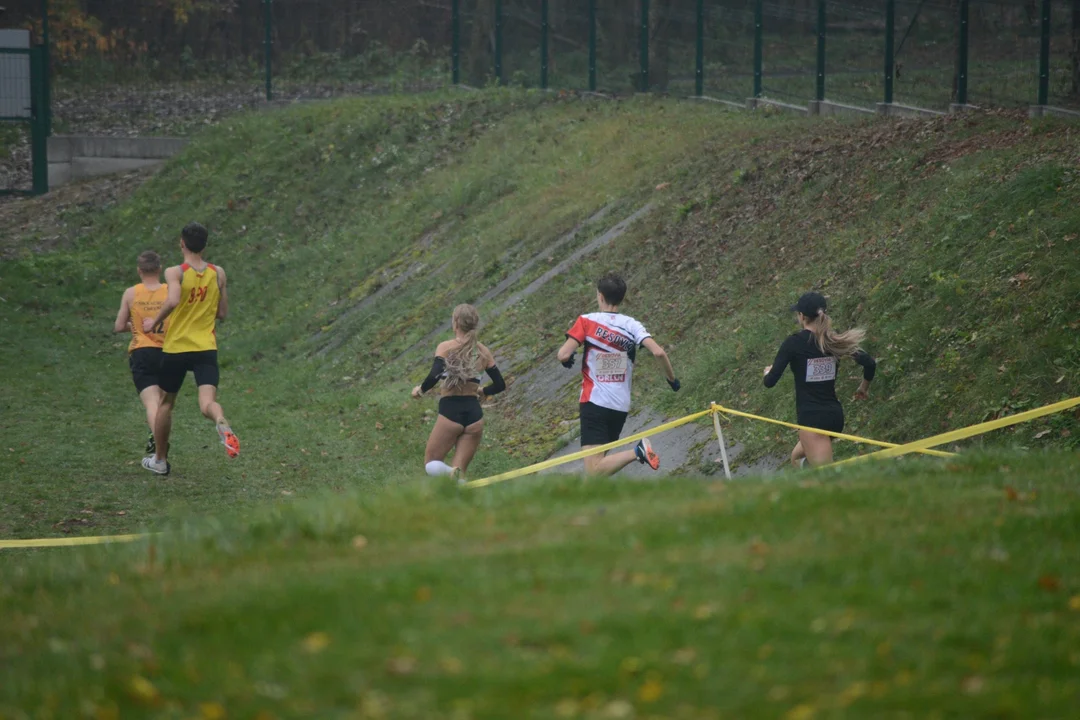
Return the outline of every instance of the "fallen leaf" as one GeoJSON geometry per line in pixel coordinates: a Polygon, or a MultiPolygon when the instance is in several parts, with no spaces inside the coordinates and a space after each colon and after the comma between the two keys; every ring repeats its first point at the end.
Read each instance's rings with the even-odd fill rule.
{"type": "Polygon", "coordinates": [[[804,703],[791,708],[784,716],[785,720],[808,720],[814,717],[816,713],[814,706],[804,703]]]}
{"type": "Polygon", "coordinates": [[[629,718],[633,716],[634,709],[632,704],[625,700],[614,700],[606,705],[602,711],[605,718],[611,718],[618,720],[625,718],[629,718]]]}
{"type": "Polygon", "coordinates": [[[420,586],[415,593],[416,602],[425,603],[431,600],[432,593],[430,587],[426,586],[420,586]]]}
{"type": "Polygon", "coordinates": [[[366,537],[362,535],[356,535],[352,540],[352,545],[354,549],[360,550],[366,547],[368,543],[368,541],[366,537]]]}
{"type": "Polygon", "coordinates": [[[309,654],[316,654],[320,653],[328,647],[331,641],[328,634],[322,631],[319,631],[308,634],[301,642],[302,648],[309,654]]]}
{"type": "Polygon", "coordinates": [[[1039,432],[1034,435],[1034,439],[1040,439],[1050,434],[1051,430],[1047,429],[1039,432]]]}
{"type": "Polygon", "coordinates": [[[408,656],[398,656],[390,659],[387,663],[386,668],[389,673],[396,675],[410,675],[416,670],[416,660],[408,656]]]}
{"type": "Polygon", "coordinates": [[[656,186],[656,191],[661,191],[666,189],[670,187],[670,182],[665,182],[656,186]]]}
{"type": "Polygon", "coordinates": [[[1060,579],[1054,575],[1044,575],[1039,578],[1038,583],[1042,589],[1048,592],[1055,592],[1060,589],[1060,579]]]}
{"type": "Polygon", "coordinates": [[[216,702],[202,703],[199,706],[200,715],[203,720],[223,720],[227,717],[225,709],[222,705],[216,702]]]}
{"type": "Polygon", "coordinates": [[[648,679],[639,689],[637,695],[639,701],[643,703],[653,703],[660,699],[663,694],[663,685],[658,681],[654,679],[648,679]]]}
{"type": "Polygon", "coordinates": [[[157,704],[162,699],[159,690],[148,679],[137,675],[132,677],[128,684],[128,689],[131,696],[136,700],[144,704],[157,704]]]}
{"type": "Polygon", "coordinates": [[[1080,612],[1080,595],[1076,595],[1071,597],[1068,604],[1069,609],[1075,611],[1080,612]]]}
{"type": "Polygon", "coordinates": [[[975,695],[981,693],[984,687],[985,683],[984,679],[980,676],[969,676],[962,681],[961,688],[964,693],[970,695],[975,695]]]}
{"type": "Polygon", "coordinates": [[[384,425],[380,422],[376,422],[375,426],[376,430],[382,430],[384,429],[384,425]]]}
{"type": "Polygon", "coordinates": [[[440,662],[440,666],[445,673],[452,675],[458,675],[463,671],[464,667],[462,661],[454,657],[445,657],[440,662]]]}
{"type": "Polygon", "coordinates": [[[1007,499],[1014,502],[1019,499],[1019,494],[1013,487],[1009,486],[1005,486],[1004,488],[1007,499]]]}

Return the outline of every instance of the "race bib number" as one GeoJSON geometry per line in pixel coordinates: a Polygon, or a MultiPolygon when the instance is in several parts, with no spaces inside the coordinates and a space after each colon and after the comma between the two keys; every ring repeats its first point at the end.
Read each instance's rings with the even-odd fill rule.
{"type": "Polygon", "coordinates": [[[806,382],[825,382],[835,380],[836,376],[837,365],[836,358],[831,357],[813,358],[807,359],[806,382]]]}
{"type": "Polygon", "coordinates": [[[626,377],[626,372],[629,365],[628,355],[624,353],[597,353],[593,359],[593,368],[597,382],[623,382],[626,377]]]}

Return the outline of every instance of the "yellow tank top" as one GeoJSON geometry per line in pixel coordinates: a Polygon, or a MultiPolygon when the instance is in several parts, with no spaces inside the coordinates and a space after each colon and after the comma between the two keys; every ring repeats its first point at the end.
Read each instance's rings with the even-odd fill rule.
{"type": "Polygon", "coordinates": [[[220,295],[217,267],[208,263],[201,273],[186,263],[180,266],[182,277],[180,304],[171,314],[169,327],[165,337],[163,351],[170,354],[217,350],[215,328],[220,295]]]}
{"type": "MultiPolygon", "coordinates": [[[[141,283],[133,287],[134,295],[130,308],[130,320],[132,331],[132,339],[129,345],[129,353],[137,349],[148,348],[162,348],[165,333],[144,333],[142,327],[144,318],[155,319],[167,297],[167,285],[162,285],[152,291],[147,289],[145,285],[141,283]]],[[[166,330],[169,324],[167,319],[165,324],[166,330]]]]}

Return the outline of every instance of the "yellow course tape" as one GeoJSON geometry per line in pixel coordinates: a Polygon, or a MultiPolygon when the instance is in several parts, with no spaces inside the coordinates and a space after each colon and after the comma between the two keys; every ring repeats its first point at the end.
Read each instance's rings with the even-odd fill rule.
{"type": "Polygon", "coordinates": [[[463,486],[471,489],[488,486],[500,482],[532,474],[588,457],[606,452],[637,441],[678,427],[712,414],[714,410],[711,409],[695,413],[605,445],[598,446],[561,457],[550,459],[527,467],[493,476],[468,482],[463,486]]]}
{"type": "Polygon", "coordinates": [[[867,459],[886,459],[914,452],[922,452],[929,448],[952,442],[966,439],[992,431],[1080,406],[1080,397],[1077,397],[1028,411],[944,433],[907,444],[866,455],[853,457],[821,467],[833,467],[867,459]]]}
{"type": "MultiPolygon", "coordinates": [[[[899,444],[884,442],[852,435],[822,430],[785,422],[730,409],[713,403],[713,408],[716,412],[733,415],[800,430],[804,430],[840,439],[887,448],[900,448],[899,444]]],[[[917,452],[940,457],[953,457],[954,453],[924,449],[917,452]]]]}
{"type": "MultiPolygon", "coordinates": [[[[635,434],[611,443],[545,461],[520,469],[465,483],[464,487],[474,489],[535,473],[618,448],[650,436],[662,433],[710,415],[727,414],[791,428],[805,430],[859,443],[876,445],[887,449],[866,455],[854,457],[821,467],[832,467],[869,459],[884,459],[912,453],[920,453],[941,457],[953,457],[954,453],[931,450],[936,446],[970,438],[981,434],[1080,406],[1080,397],[1064,401],[1014,415],[952,431],[902,445],[802,426],[735,410],[713,403],[710,408],[635,434]]],[[[0,540],[0,548],[32,548],[89,545],[130,542],[161,533],[144,533],[123,535],[13,540],[0,540]]]]}
{"type": "Polygon", "coordinates": [[[16,540],[0,540],[0,549],[11,548],[32,548],[91,545],[111,543],[125,543],[148,537],[153,534],[142,533],[144,534],[134,534],[103,536],[89,536],[16,540]]]}

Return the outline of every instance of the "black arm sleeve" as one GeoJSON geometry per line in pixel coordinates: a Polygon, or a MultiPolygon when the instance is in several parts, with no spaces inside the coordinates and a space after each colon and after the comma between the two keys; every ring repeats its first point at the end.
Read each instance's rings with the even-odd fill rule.
{"type": "Polygon", "coordinates": [[[445,360],[440,357],[435,357],[430,373],[421,384],[421,391],[425,393],[432,389],[438,382],[445,371],[445,360]]]}
{"type": "Polygon", "coordinates": [[[486,371],[492,382],[483,389],[483,394],[488,397],[498,394],[506,389],[506,384],[497,366],[493,365],[486,371]]]}
{"type": "Polygon", "coordinates": [[[791,360],[793,355],[791,346],[792,338],[788,337],[781,346],[773,363],[770,371],[764,378],[764,384],[766,388],[773,388],[781,378],[791,360]]]}
{"type": "Polygon", "coordinates": [[[863,378],[868,382],[873,381],[876,373],[876,360],[863,350],[859,350],[852,356],[855,361],[864,368],[863,378]]]}

